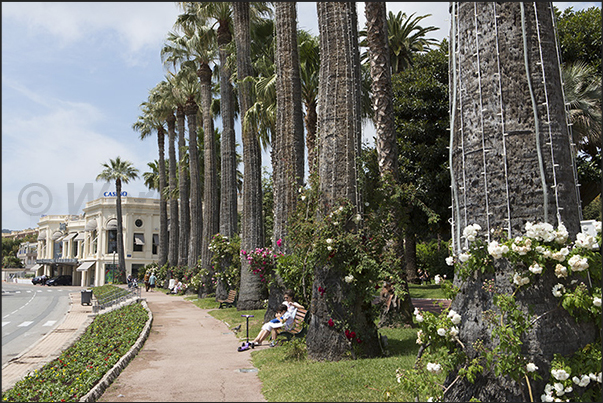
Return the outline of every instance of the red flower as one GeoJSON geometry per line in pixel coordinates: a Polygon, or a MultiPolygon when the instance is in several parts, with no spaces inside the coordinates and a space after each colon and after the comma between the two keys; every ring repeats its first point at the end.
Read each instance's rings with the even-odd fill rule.
{"type": "Polygon", "coordinates": [[[328,321],[328,325],[331,327],[335,326],[334,325],[334,323],[332,319],[330,318],[328,321]]]}
{"type": "Polygon", "coordinates": [[[349,340],[350,338],[350,332],[347,328],[345,331],[345,335],[349,340]]]}
{"type": "Polygon", "coordinates": [[[356,340],[358,344],[361,344],[362,342],[363,341],[359,338],[356,339],[356,340]]]}
{"type": "Polygon", "coordinates": [[[318,290],[321,295],[322,296],[323,296],[326,290],[320,286],[319,285],[318,290]]]}
{"type": "Polygon", "coordinates": [[[356,337],[356,333],[353,331],[351,332],[350,333],[350,338],[353,339],[356,337]]]}

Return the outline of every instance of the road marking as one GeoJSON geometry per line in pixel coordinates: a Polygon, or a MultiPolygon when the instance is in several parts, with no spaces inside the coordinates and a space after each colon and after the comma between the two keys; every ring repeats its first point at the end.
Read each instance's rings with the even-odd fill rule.
{"type": "Polygon", "coordinates": [[[18,294],[22,292],[21,291],[17,291],[14,293],[18,294]]]}
{"type": "Polygon", "coordinates": [[[3,327],[11,322],[2,322],[2,327],[3,327]]]}
{"type": "Polygon", "coordinates": [[[19,325],[17,326],[20,327],[26,327],[32,324],[34,322],[32,321],[26,321],[24,322],[23,322],[19,325]]]}
{"type": "Polygon", "coordinates": [[[55,321],[48,321],[42,326],[51,326],[55,324],[57,322],[55,321]]]}

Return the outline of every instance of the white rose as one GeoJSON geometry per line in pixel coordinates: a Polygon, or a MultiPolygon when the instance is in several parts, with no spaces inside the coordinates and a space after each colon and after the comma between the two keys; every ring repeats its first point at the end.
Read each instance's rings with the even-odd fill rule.
{"type": "Polygon", "coordinates": [[[527,371],[530,372],[534,372],[539,369],[538,368],[534,363],[528,363],[526,367],[527,371]]]}
{"type": "Polygon", "coordinates": [[[437,331],[438,335],[441,336],[445,336],[446,334],[446,330],[443,328],[438,328],[437,331]]]}
{"type": "Polygon", "coordinates": [[[534,262],[529,268],[530,272],[531,272],[535,274],[541,274],[543,269],[542,268],[538,263],[534,262]]]}
{"type": "Polygon", "coordinates": [[[459,260],[463,263],[464,263],[470,259],[471,255],[468,253],[461,253],[459,256],[459,260]]]}
{"type": "Polygon", "coordinates": [[[451,317],[451,319],[452,323],[456,325],[460,324],[461,320],[461,315],[457,314],[456,314],[451,317]]]}
{"type": "Polygon", "coordinates": [[[344,278],[347,283],[351,283],[354,279],[353,275],[350,274],[350,275],[345,276],[344,278]]]}
{"type": "Polygon", "coordinates": [[[437,274],[434,278],[435,284],[438,285],[439,285],[442,280],[440,276],[438,275],[437,274]]]}
{"type": "Polygon", "coordinates": [[[456,337],[459,333],[459,329],[455,326],[454,326],[450,329],[449,333],[452,337],[456,337]]]}
{"type": "Polygon", "coordinates": [[[326,243],[329,244],[330,244],[334,241],[330,238],[328,238],[327,240],[326,238],[326,243]]]}
{"type": "Polygon", "coordinates": [[[593,305],[599,307],[601,307],[601,303],[602,301],[600,297],[594,297],[593,300],[593,305]]]}
{"type": "Polygon", "coordinates": [[[424,319],[422,315],[416,315],[415,318],[416,321],[420,323],[421,321],[422,323],[424,319]]]}

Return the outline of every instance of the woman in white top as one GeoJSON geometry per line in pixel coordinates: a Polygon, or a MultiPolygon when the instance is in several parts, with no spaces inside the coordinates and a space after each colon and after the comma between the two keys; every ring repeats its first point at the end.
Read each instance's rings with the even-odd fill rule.
{"type": "Polygon", "coordinates": [[[287,312],[282,316],[282,320],[277,323],[273,321],[266,322],[263,326],[257,337],[252,342],[257,346],[261,345],[262,341],[266,339],[270,333],[272,342],[270,346],[274,347],[277,335],[277,329],[282,328],[289,330],[294,327],[294,322],[297,311],[297,309],[305,309],[302,305],[293,301],[294,295],[294,291],[290,289],[285,291],[283,304],[287,307],[287,312]]]}

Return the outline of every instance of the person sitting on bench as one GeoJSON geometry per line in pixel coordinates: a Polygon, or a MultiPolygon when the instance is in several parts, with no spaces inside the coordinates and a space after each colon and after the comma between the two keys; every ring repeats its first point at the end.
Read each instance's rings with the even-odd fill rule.
{"type": "MultiPolygon", "coordinates": [[[[298,308],[301,309],[305,309],[302,305],[293,301],[295,295],[293,290],[290,289],[285,291],[284,296],[285,301],[281,305],[285,305],[287,311],[283,316],[282,314],[283,320],[279,323],[274,323],[273,320],[264,324],[258,335],[252,342],[257,346],[261,345],[262,341],[266,339],[270,333],[272,341],[271,345],[273,348],[276,344],[277,329],[283,328],[286,330],[291,330],[294,326],[294,322],[298,308]]],[[[277,309],[277,313],[280,306],[277,309]]]]}

